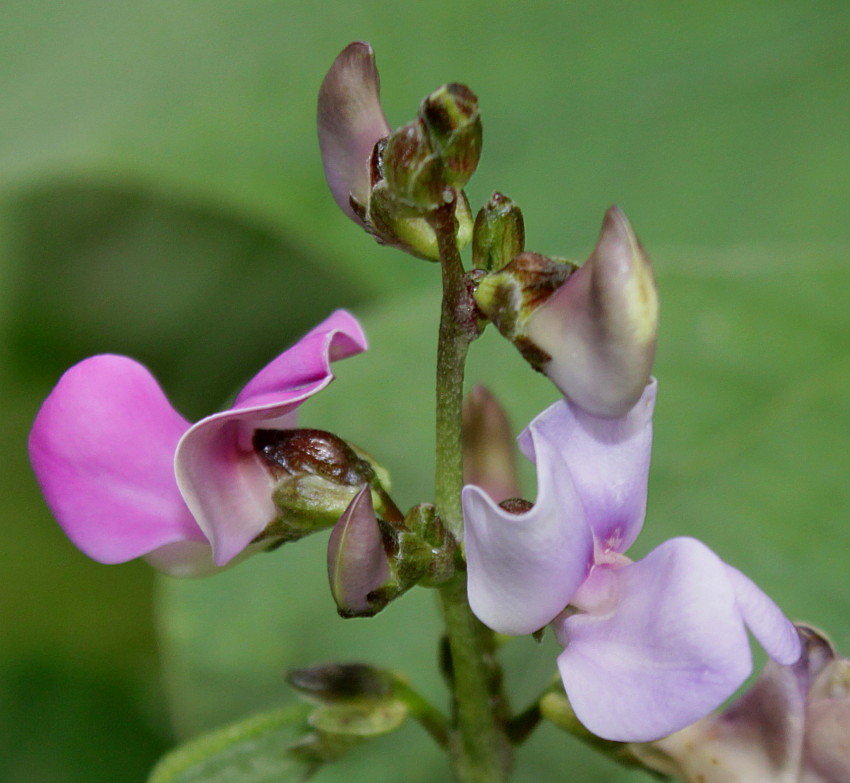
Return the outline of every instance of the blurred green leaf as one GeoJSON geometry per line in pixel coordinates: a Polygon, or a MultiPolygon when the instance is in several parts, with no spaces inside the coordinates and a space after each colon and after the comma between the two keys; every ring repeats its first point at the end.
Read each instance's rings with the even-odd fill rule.
{"type": "Polygon", "coordinates": [[[305,780],[313,765],[288,751],[290,746],[306,732],[305,721],[307,710],[304,705],[292,705],[271,712],[256,715],[197,738],[171,752],[158,763],[148,779],[148,783],[285,783],[305,780]]]}

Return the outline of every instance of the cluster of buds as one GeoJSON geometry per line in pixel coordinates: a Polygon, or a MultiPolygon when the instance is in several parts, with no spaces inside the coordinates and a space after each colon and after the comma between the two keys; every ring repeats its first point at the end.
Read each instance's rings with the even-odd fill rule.
{"type": "Polygon", "coordinates": [[[255,543],[265,542],[272,548],[333,526],[328,545],[327,565],[331,592],[342,617],[372,616],[417,583],[438,584],[453,576],[456,541],[446,531],[430,505],[415,506],[405,517],[389,496],[389,474],[366,453],[331,433],[312,429],[256,430],[253,440],[254,448],[276,481],[272,497],[279,516],[262,531],[255,543]]]}
{"type": "Polygon", "coordinates": [[[394,246],[422,259],[439,260],[437,237],[427,219],[428,213],[452,203],[457,227],[457,244],[462,247],[470,241],[472,233],[471,211],[463,188],[477,167],[481,149],[482,133],[477,98],[468,87],[456,83],[445,85],[422,100],[416,119],[391,132],[380,103],[379,77],[370,45],[355,41],[339,54],[321,85],[318,106],[318,133],[325,173],[335,199],[344,212],[383,244],[394,246]]]}

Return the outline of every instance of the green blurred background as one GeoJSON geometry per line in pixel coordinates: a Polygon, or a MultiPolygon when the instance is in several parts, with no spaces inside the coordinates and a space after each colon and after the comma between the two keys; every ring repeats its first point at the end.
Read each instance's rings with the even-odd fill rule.
{"type": "MultiPolygon", "coordinates": [[[[11,782],[141,781],[155,758],[179,738],[288,698],[282,671],[324,659],[376,659],[401,669],[442,702],[434,667],[435,611],[427,591],[411,594],[373,621],[338,621],[326,591],[321,536],[201,582],[158,581],[143,563],[107,567],[90,562],[67,542],[41,502],[24,453],[26,434],[39,404],[66,366],[94,352],[127,352],[148,364],[189,419],[211,412],[250,374],[336,306],[348,307],[364,320],[374,350],[339,367],[339,383],[305,407],[301,421],[337,431],[371,451],[391,469],[401,503],[426,499],[431,488],[431,371],[438,285],[437,268],[376,246],[338,212],[324,184],[314,131],[315,94],[337,50],[355,38],[375,45],[390,124],[409,120],[423,95],[445,81],[465,81],[479,94],[485,125],[485,156],[468,192],[476,209],[497,188],[525,208],[529,250],[583,259],[593,244],[604,210],[614,201],[624,208],[656,263],[662,303],[656,443],[648,523],[637,554],[675,533],[698,536],[767,589],[793,617],[821,625],[850,654],[850,581],[848,577],[850,485],[850,306],[850,6],[845,2],[499,2],[424,0],[420,3],[156,0],[141,2],[6,0],[0,10],[0,383],[3,399],[0,552],[0,779],[11,782]]],[[[491,333],[475,346],[469,380],[485,381],[506,401],[518,429],[556,394],[491,333]]],[[[518,780],[643,781],[645,775],[622,772],[545,727],[519,756],[518,780]]],[[[444,781],[442,761],[414,727],[352,755],[346,780],[444,781]]],[[[551,674],[553,649],[518,639],[507,648],[510,683],[519,703],[551,674]]],[[[317,780],[344,779],[331,769],[317,780]]]]}

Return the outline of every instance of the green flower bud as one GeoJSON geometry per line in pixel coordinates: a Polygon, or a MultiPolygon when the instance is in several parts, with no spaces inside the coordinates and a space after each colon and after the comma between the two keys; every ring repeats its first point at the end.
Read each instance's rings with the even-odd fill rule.
{"type": "Polygon", "coordinates": [[[394,131],[387,139],[383,154],[383,173],[389,190],[394,200],[419,212],[436,209],[451,200],[454,195],[444,178],[443,166],[440,156],[434,149],[423,122],[419,118],[394,131]]]}
{"type": "Polygon", "coordinates": [[[439,154],[444,169],[443,180],[445,184],[458,190],[464,187],[477,168],[482,146],[482,128],[477,97],[467,86],[457,83],[452,83],[441,87],[423,100],[419,113],[425,123],[432,144],[439,154]]]}
{"type": "Polygon", "coordinates": [[[481,209],[475,219],[472,250],[474,267],[490,272],[500,270],[523,251],[525,239],[524,220],[520,209],[512,200],[497,191],[481,209]]]}

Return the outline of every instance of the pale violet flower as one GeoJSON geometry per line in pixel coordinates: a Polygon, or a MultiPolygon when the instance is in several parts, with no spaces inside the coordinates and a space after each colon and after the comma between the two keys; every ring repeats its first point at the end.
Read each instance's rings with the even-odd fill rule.
{"type": "Polygon", "coordinates": [[[50,509],[72,542],[88,556],[103,563],[118,563],[144,556],[157,568],[176,575],[199,575],[225,565],[243,552],[277,514],[272,501],[273,478],[252,447],[254,431],[294,428],[296,408],[334,380],[330,362],[365,351],[367,342],[358,321],[346,311],[337,311],[260,371],[238,394],[231,408],[191,424],[174,409],[149,371],[131,358],[103,354],[86,359],[65,372],[37,415],[28,443],[32,465],[50,509]]]}
{"type": "Polygon", "coordinates": [[[538,498],[533,508],[521,514],[508,513],[476,486],[465,487],[463,497],[470,606],[483,623],[503,634],[527,634],[551,623],[564,649],[557,662],[574,713],[591,732],[614,741],[647,741],[663,737],[703,717],[730,696],[749,675],[752,665],[747,627],[777,662],[791,665],[801,653],[796,630],[771,600],[740,572],[724,563],[702,543],[686,537],[668,540],[636,563],[624,556],[642,528],[646,506],[656,382],[652,380],[635,406],[622,418],[598,418],[568,400],[558,401],[535,419],[519,438],[521,450],[538,466],[538,498]]]}

